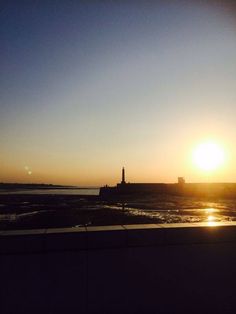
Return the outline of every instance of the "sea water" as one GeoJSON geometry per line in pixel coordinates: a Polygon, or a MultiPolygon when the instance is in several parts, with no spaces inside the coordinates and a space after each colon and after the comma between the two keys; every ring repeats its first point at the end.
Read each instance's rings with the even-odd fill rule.
{"type": "Polygon", "coordinates": [[[99,195],[99,188],[76,188],[56,189],[51,189],[45,188],[47,189],[18,189],[14,190],[0,189],[0,194],[18,194],[37,195],[99,195]]]}

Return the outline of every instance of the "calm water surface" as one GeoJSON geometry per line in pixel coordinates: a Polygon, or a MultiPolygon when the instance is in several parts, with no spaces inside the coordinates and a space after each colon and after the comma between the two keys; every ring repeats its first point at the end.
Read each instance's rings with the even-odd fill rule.
{"type": "Polygon", "coordinates": [[[0,194],[15,194],[40,195],[98,195],[99,193],[99,189],[97,188],[69,188],[67,189],[23,189],[11,190],[13,191],[5,190],[0,190],[0,194]]]}

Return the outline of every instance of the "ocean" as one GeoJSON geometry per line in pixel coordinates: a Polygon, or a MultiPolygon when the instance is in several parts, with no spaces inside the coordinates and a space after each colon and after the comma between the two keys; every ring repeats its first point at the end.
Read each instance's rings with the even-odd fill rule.
{"type": "Polygon", "coordinates": [[[9,194],[9,195],[13,194],[17,194],[24,195],[22,194],[29,195],[99,195],[99,188],[70,188],[62,189],[64,188],[56,189],[45,188],[43,189],[17,189],[13,190],[5,189],[0,189],[0,195],[3,194],[9,194]]]}

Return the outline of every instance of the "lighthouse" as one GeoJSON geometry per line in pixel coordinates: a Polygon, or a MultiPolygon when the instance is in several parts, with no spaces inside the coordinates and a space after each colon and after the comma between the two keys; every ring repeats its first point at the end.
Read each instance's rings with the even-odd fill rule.
{"type": "Polygon", "coordinates": [[[123,166],[122,171],[122,177],[121,184],[125,184],[126,183],[125,180],[125,169],[123,166]]]}

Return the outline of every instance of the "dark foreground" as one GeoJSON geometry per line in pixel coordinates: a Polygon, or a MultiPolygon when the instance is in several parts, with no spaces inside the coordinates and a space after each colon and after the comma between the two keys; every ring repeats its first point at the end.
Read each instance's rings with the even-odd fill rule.
{"type": "Polygon", "coordinates": [[[231,199],[223,200],[202,198],[169,196],[165,195],[132,199],[107,201],[99,198],[99,196],[87,195],[83,196],[75,195],[35,195],[19,194],[4,195],[0,195],[0,230],[19,229],[51,228],[60,227],[89,226],[136,224],[159,223],[176,223],[189,222],[236,221],[236,199],[231,199]]]}
{"type": "Polygon", "coordinates": [[[236,223],[231,222],[214,226],[206,224],[154,224],[130,226],[130,225],[102,227],[48,229],[17,231],[6,231],[0,233],[0,264],[1,292],[0,313],[8,314],[17,313],[29,313],[40,314],[44,313],[61,314],[73,313],[88,314],[99,314],[103,313],[122,314],[164,314],[236,313],[235,290],[236,274],[235,270],[236,250],[236,223]]]}

